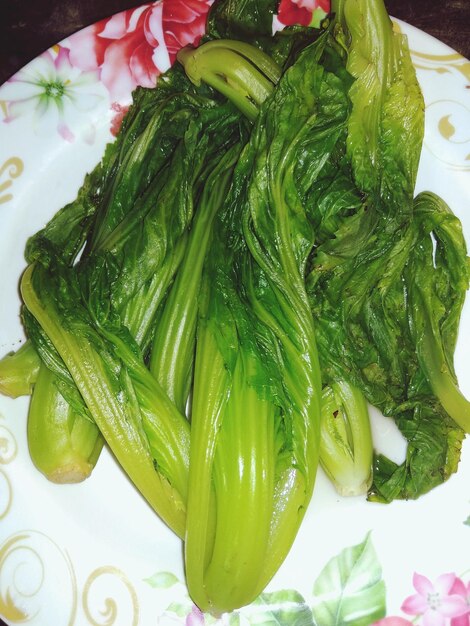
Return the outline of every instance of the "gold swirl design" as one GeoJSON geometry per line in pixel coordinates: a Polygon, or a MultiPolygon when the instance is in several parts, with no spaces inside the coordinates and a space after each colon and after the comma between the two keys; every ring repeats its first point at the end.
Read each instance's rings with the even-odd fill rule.
{"type": "Polygon", "coordinates": [[[3,193],[12,186],[13,180],[19,177],[23,173],[24,167],[23,161],[18,157],[11,157],[0,166],[0,180],[6,172],[7,176],[7,180],[0,184],[0,204],[10,201],[14,196],[10,193],[3,193]]]}
{"type": "Polygon", "coordinates": [[[34,616],[21,606],[22,603],[18,601],[18,596],[23,597],[29,597],[39,590],[43,584],[44,571],[42,563],[35,551],[21,544],[28,538],[28,534],[14,536],[6,541],[0,549],[0,573],[3,574],[8,567],[8,562],[14,553],[20,550],[23,552],[22,557],[19,563],[15,563],[13,575],[8,576],[9,580],[13,581],[13,585],[5,588],[2,584],[2,591],[0,595],[0,614],[13,623],[29,620],[34,616]],[[25,564],[25,559],[31,561],[31,554],[36,560],[36,566],[38,563],[40,568],[39,579],[34,589],[25,591],[18,589],[18,585],[16,579],[18,570],[25,564]],[[30,552],[30,554],[25,554],[25,552],[30,552]]]}
{"type": "Polygon", "coordinates": [[[53,540],[38,531],[25,531],[9,537],[0,548],[0,614],[11,624],[27,622],[37,617],[40,623],[52,623],[56,626],[74,626],[77,610],[77,590],[75,574],[68,555],[61,550],[53,540]],[[57,579],[61,581],[61,602],[51,606],[51,600],[57,593],[57,579]],[[48,617],[41,618],[42,612],[48,617]],[[63,602],[64,597],[71,602],[63,602]],[[71,598],[66,598],[67,591],[71,598]]]}
{"type": "Polygon", "coordinates": [[[430,141],[425,139],[425,144],[428,150],[439,160],[455,171],[470,171],[470,110],[462,102],[451,100],[436,100],[426,106],[426,126],[429,130],[430,141]]]}
{"type": "MultiPolygon", "coordinates": [[[[13,435],[9,429],[4,425],[0,423],[0,464],[7,464],[14,460],[16,456],[17,452],[17,444],[15,439],[13,435]]],[[[0,419],[2,419],[1,415],[0,419]]]]}
{"type": "Polygon", "coordinates": [[[418,69],[432,71],[441,74],[456,72],[462,74],[465,79],[470,82],[470,61],[458,53],[451,53],[443,55],[439,55],[417,52],[419,51],[411,51],[414,66],[418,69]]]}
{"type": "MultiPolygon", "coordinates": [[[[5,465],[12,462],[15,458],[18,450],[16,440],[11,432],[4,424],[0,424],[0,464],[5,465]]],[[[0,520],[6,517],[11,508],[13,497],[13,492],[10,480],[6,472],[0,469],[0,520]]],[[[0,420],[5,419],[0,414],[0,420]]]]}
{"type": "MultiPolygon", "coordinates": [[[[83,590],[83,605],[85,614],[88,621],[92,626],[111,626],[115,625],[118,618],[119,610],[115,598],[107,597],[104,602],[104,609],[100,611],[100,615],[99,621],[93,617],[90,606],[91,602],[90,597],[92,587],[95,586],[98,579],[104,576],[110,576],[115,579],[115,582],[122,583],[126,589],[129,595],[131,603],[131,616],[126,616],[122,622],[127,626],[137,626],[139,619],[139,606],[137,594],[131,584],[122,571],[115,567],[109,566],[105,566],[97,569],[89,575],[83,590]]],[[[116,591],[120,600],[122,597],[122,591],[116,591]]]]}
{"type": "Polygon", "coordinates": [[[4,519],[10,511],[13,499],[13,493],[10,481],[8,475],[4,471],[0,470],[0,520],[4,519]]]}
{"type": "MultiPolygon", "coordinates": [[[[431,71],[443,77],[436,80],[442,81],[426,97],[426,112],[425,121],[426,125],[425,140],[425,145],[435,158],[442,162],[450,169],[456,171],[470,171],[470,110],[464,102],[463,95],[470,86],[470,61],[455,51],[451,51],[441,54],[433,54],[412,49],[410,51],[414,67],[419,71],[431,71]],[[448,93],[455,94],[455,98],[446,100],[434,100],[436,93],[448,93]]],[[[401,25],[394,21],[394,30],[399,33],[403,32],[401,25]]]]}
{"type": "MultiPolygon", "coordinates": [[[[431,54],[411,49],[410,51],[413,61],[414,66],[418,69],[431,70],[441,74],[450,72],[454,70],[460,73],[470,82],[470,61],[457,52],[451,52],[443,54],[431,54]]],[[[401,25],[393,19],[393,30],[398,33],[403,33],[401,25]]]]}

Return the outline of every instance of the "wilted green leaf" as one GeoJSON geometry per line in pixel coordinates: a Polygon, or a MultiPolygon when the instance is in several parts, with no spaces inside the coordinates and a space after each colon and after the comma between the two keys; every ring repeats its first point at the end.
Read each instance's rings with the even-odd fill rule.
{"type": "Polygon", "coordinates": [[[345,549],[338,555],[330,560],[314,583],[312,612],[315,622],[318,626],[368,626],[385,615],[385,585],[382,579],[382,571],[370,538],[369,533],[365,540],[360,544],[345,549]]]}

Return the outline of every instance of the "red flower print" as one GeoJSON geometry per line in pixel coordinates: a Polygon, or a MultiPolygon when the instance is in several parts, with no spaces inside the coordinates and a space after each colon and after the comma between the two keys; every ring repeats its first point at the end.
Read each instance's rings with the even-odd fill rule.
{"type": "Polygon", "coordinates": [[[114,113],[111,124],[110,130],[112,135],[117,136],[119,132],[123,120],[129,108],[128,106],[122,106],[116,102],[111,105],[111,109],[114,113]]]}
{"type": "Polygon", "coordinates": [[[292,25],[297,24],[307,26],[311,24],[313,12],[316,8],[320,8],[326,13],[328,13],[330,9],[330,0],[281,0],[278,11],[277,18],[281,24],[288,25],[292,25]]]}
{"type": "Polygon", "coordinates": [[[212,0],[161,0],[150,4],[146,4],[134,9],[126,10],[81,31],[72,36],[64,45],[70,48],[70,57],[72,65],[83,70],[100,70],[101,80],[110,93],[112,100],[124,104],[129,101],[131,93],[136,86],[154,87],[158,75],[166,71],[174,60],[177,52],[181,47],[190,44],[197,44],[205,30],[207,14],[212,0]]]}
{"type": "Polygon", "coordinates": [[[204,1],[200,0],[163,0],[163,27],[166,45],[172,63],[176,57],[176,53],[183,47],[187,45],[198,45],[201,38],[205,32],[207,14],[213,0],[204,1]]]}

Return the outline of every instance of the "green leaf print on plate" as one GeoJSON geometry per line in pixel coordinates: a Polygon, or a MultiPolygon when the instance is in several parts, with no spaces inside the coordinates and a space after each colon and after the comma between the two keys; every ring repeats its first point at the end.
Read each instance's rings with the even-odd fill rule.
{"type": "Polygon", "coordinates": [[[250,606],[254,607],[260,605],[264,607],[264,610],[256,616],[256,626],[314,626],[311,609],[307,604],[301,594],[294,590],[284,590],[271,593],[264,593],[250,606]]]}
{"type": "Polygon", "coordinates": [[[305,598],[298,590],[288,589],[262,593],[252,604],[239,610],[224,614],[219,618],[203,613],[191,602],[185,585],[174,575],[168,572],[158,572],[143,581],[162,593],[170,587],[176,587],[177,593],[158,620],[158,626],[249,626],[369,626],[374,622],[384,617],[386,611],[385,586],[382,576],[382,571],[369,532],[363,542],[346,548],[329,560],[314,583],[311,597],[305,598]]]}
{"type": "Polygon", "coordinates": [[[313,590],[314,602],[312,609],[315,624],[319,626],[369,626],[373,621],[382,617],[385,613],[385,585],[382,579],[382,570],[370,537],[370,532],[362,543],[345,549],[337,556],[331,559],[322,571],[314,584],[313,590]]]}
{"type": "Polygon", "coordinates": [[[143,581],[152,587],[162,589],[167,589],[180,582],[176,575],[170,572],[158,572],[143,581]]]}

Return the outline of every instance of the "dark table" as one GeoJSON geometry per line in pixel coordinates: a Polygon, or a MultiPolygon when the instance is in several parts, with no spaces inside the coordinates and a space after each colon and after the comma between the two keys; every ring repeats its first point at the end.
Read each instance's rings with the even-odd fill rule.
{"type": "MultiPolygon", "coordinates": [[[[140,5],[143,1],[121,0],[0,0],[0,84],[30,60],[52,45],[85,26],[124,9],[140,5]]],[[[419,28],[445,42],[466,57],[470,59],[470,0],[384,0],[390,14],[419,28]]]]}

